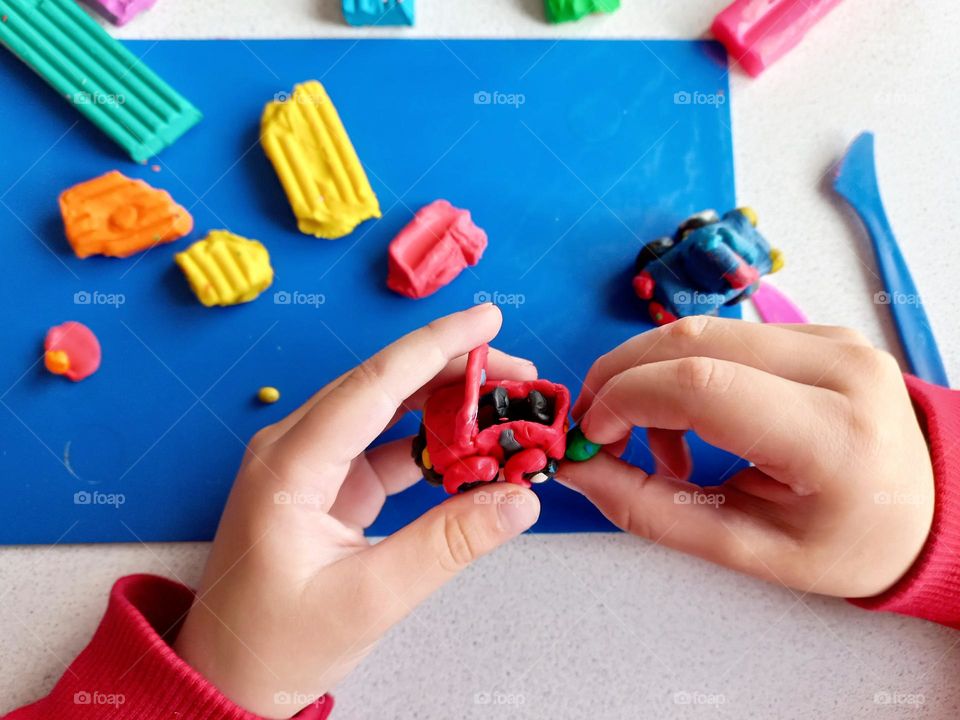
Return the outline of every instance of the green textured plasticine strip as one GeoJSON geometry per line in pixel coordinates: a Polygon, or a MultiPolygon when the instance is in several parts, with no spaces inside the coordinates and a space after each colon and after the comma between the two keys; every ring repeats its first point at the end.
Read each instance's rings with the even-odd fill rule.
{"type": "Polygon", "coordinates": [[[620,8],[620,0],[545,0],[547,19],[552,23],[558,23],[578,20],[591,13],[611,13],[620,8]]]}
{"type": "Polygon", "coordinates": [[[103,29],[72,0],[0,0],[0,42],[23,61],[138,162],[142,163],[175,141],[203,117],[198,110],[103,29]]]}

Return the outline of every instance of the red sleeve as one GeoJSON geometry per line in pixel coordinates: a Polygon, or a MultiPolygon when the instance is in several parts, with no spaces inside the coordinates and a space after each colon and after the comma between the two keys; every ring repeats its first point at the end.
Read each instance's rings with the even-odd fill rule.
{"type": "MultiPolygon", "coordinates": [[[[147,575],[134,575],[119,579],[112,589],[107,610],[90,643],[73,662],[48,696],[7,715],[5,720],[90,720],[108,717],[118,720],[166,720],[173,718],[202,718],[206,720],[257,720],[261,719],[234,704],[175,654],[170,645],[193,601],[193,592],[184,586],[163,578],[147,575]]],[[[301,720],[326,720],[333,708],[333,699],[328,694],[296,715],[301,720]]]]}
{"type": "Polygon", "coordinates": [[[870,598],[850,600],[855,604],[869,610],[896,612],[929,620],[960,629],[960,446],[960,392],[929,384],[907,375],[906,383],[929,444],[935,478],[935,508],[931,531],[924,548],[912,567],[897,584],[883,594],[870,598]]]}

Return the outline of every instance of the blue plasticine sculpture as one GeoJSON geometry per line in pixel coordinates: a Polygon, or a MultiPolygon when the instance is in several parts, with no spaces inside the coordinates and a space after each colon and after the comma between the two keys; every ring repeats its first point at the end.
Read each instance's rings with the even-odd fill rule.
{"type": "Polygon", "coordinates": [[[674,236],[660,238],[644,246],[637,257],[633,286],[637,296],[646,301],[651,318],[656,324],[663,325],[686,316],[716,313],[721,306],[737,304],[755,292],[762,276],[778,271],[784,265],[780,251],[772,248],[756,229],[756,214],[749,208],[740,208],[727,213],[721,218],[712,209],[694,215],[681,224],[674,236]]]}
{"type": "Polygon", "coordinates": [[[413,26],[415,21],[415,0],[343,0],[342,5],[344,17],[347,23],[354,26],[376,25],[381,26],[413,26]]]}

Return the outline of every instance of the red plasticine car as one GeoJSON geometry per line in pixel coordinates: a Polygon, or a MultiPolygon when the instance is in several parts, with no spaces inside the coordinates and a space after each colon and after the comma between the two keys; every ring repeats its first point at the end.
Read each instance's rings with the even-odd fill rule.
{"type": "Polygon", "coordinates": [[[434,392],[426,402],[420,431],[413,444],[413,456],[429,483],[443,487],[450,494],[464,491],[481,484],[502,480],[527,487],[553,478],[566,449],[567,417],[570,405],[570,394],[565,386],[541,379],[530,381],[486,381],[487,344],[469,352],[464,382],[446,386],[434,392]]]}
{"type": "Polygon", "coordinates": [[[414,299],[426,297],[452,281],[467,267],[478,263],[487,246],[487,234],[474,224],[469,211],[453,207],[447,200],[437,200],[419,210],[411,222],[394,238],[389,247],[389,266],[387,284],[391,290],[414,299]]]}

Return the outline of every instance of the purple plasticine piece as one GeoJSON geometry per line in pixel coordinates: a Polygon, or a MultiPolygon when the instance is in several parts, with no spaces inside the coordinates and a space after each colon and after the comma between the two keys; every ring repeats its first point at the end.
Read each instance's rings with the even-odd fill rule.
{"type": "Polygon", "coordinates": [[[767,283],[761,283],[760,288],[750,297],[763,323],[784,323],[807,324],[809,320],[803,311],[791,300],[774,286],[767,283]]]}
{"type": "Polygon", "coordinates": [[[85,0],[89,5],[117,26],[124,25],[140,13],[149,9],[155,4],[156,0],[85,0]]]}

